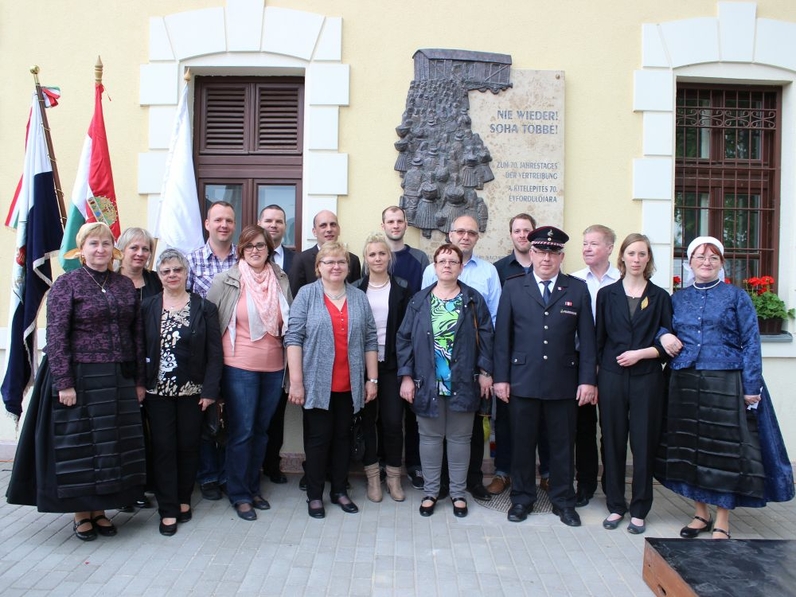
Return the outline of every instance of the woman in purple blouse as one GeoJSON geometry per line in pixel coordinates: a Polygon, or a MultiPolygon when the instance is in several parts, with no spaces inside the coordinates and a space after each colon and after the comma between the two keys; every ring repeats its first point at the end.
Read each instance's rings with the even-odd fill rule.
{"type": "Polygon", "coordinates": [[[116,534],[116,528],[105,514],[105,509],[133,502],[141,494],[146,478],[144,446],[139,403],[143,399],[145,379],[143,332],[138,295],[130,279],[109,269],[114,253],[112,232],[106,224],[93,222],[82,226],[77,235],[77,253],[82,266],[59,277],[52,286],[47,303],[47,363],[40,369],[26,418],[8,491],[9,502],[34,505],[42,512],[74,512],[73,531],[78,538],[85,541],[116,534]]]}

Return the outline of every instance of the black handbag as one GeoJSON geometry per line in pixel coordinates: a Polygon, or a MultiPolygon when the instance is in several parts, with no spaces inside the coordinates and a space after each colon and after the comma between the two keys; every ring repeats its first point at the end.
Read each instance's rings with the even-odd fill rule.
{"type": "Polygon", "coordinates": [[[351,439],[351,461],[358,462],[362,461],[364,456],[365,448],[364,429],[362,416],[359,412],[353,416],[351,426],[351,431],[350,435],[351,439]]]}
{"type": "Polygon", "coordinates": [[[207,408],[204,412],[202,427],[202,439],[210,440],[214,440],[217,445],[222,446],[226,444],[227,438],[226,424],[224,408],[224,403],[218,400],[207,408]]]}

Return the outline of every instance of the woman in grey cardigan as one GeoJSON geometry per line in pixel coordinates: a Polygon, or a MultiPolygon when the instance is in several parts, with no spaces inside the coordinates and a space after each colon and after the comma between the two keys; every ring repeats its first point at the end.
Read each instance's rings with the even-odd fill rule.
{"type": "Polygon", "coordinates": [[[301,288],[292,305],[285,339],[290,385],[288,395],[290,402],[303,406],[308,512],[311,517],[322,519],[325,515],[322,496],[328,461],[331,468],[331,500],[349,514],[359,511],[346,492],[346,480],[350,455],[350,429],[353,415],[376,396],[378,380],[378,343],[375,322],[365,293],[345,283],[349,268],[348,253],[340,242],[328,242],[321,247],[316,258],[317,281],[301,288]]]}

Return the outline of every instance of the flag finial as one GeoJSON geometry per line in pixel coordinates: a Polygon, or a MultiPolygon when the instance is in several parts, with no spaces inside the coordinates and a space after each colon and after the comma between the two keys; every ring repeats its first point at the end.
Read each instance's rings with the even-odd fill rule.
{"type": "Polygon", "coordinates": [[[95,64],[95,84],[102,84],[103,70],[103,64],[99,55],[95,64]]]}
{"type": "Polygon", "coordinates": [[[186,83],[190,82],[192,75],[190,68],[187,68],[183,78],[185,78],[184,79],[186,83]]]}

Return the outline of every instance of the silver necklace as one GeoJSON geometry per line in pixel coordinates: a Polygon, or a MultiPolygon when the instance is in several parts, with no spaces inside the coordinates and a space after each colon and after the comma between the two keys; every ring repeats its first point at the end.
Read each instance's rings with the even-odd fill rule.
{"type": "Polygon", "coordinates": [[[335,295],[334,295],[329,292],[324,288],[324,294],[328,297],[333,301],[338,300],[345,296],[346,292],[345,287],[339,294],[335,295]]]}
{"type": "Polygon", "coordinates": [[[377,285],[370,282],[368,283],[369,288],[377,289],[381,289],[385,287],[390,283],[389,277],[383,284],[377,285]]]}
{"type": "Polygon", "coordinates": [[[102,293],[106,293],[105,285],[106,285],[109,278],[109,274],[107,272],[104,280],[102,284],[99,284],[92,274],[88,270],[84,265],[82,268],[91,279],[100,289],[102,293]]]}
{"type": "Polygon", "coordinates": [[[696,282],[694,283],[694,287],[699,290],[708,290],[713,288],[717,286],[721,281],[721,279],[718,279],[710,285],[708,286],[698,286],[696,282]]]}

